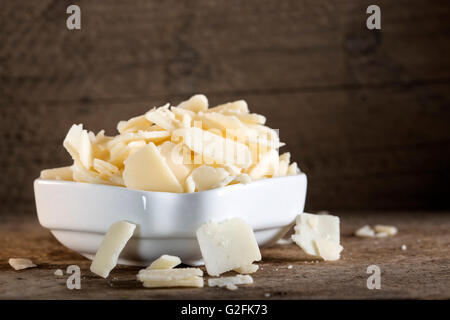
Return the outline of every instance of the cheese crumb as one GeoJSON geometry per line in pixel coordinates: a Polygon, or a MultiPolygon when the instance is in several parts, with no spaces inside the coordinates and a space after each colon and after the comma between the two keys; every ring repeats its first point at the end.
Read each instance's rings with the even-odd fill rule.
{"type": "Polygon", "coordinates": [[[369,225],[365,225],[356,231],[355,234],[358,237],[382,238],[396,235],[398,231],[397,227],[385,225],[375,225],[374,229],[372,229],[369,225]]]}
{"type": "Polygon", "coordinates": [[[385,233],[389,236],[393,236],[397,234],[398,230],[395,226],[383,225],[375,225],[374,228],[377,233],[385,233]]]}
{"type": "Polygon", "coordinates": [[[63,276],[63,271],[61,269],[57,269],[54,273],[55,276],[63,276]]]}
{"type": "Polygon", "coordinates": [[[226,287],[226,289],[231,290],[233,291],[238,289],[238,287],[234,284],[227,284],[226,287]]]}
{"type": "Polygon", "coordinates": [[[10,258],[8,262],[12,268],[13,267],[16,270],[21,270],[29,268],[37,267],[37,265],[33,263],[30,259],[22,258],[10,258]]]}
{"type": "Polygon", "coordinates": [[[104,278],[108,277],[110,272],[117,264],[118,259],[121,252],[132,235],[137,225],[124,221],[120,221],[112,224],[105,236],[94,258],[90,267],[90,271],[104,278]]]}
{"type": "Polygon", "coordinates": [[[235,275],[237,276],[228,277],[212,278],[208,279],[208,286],[212,287],[216,286],[220,287],[237,286],[235,285],[252,284],[253,282],[253,278],[249,275],[235,275]]]}
{"type": "Polygon", "coordinates": [[[402,250],[405,251],[407,250],[407,247],[404,243],[401,247],[402,250]]]}
{"type": "Polygon", "coordinates": [[[366,225],[358,229],[355,233],[356,236],[359,237],[374,237],[375,235],[375,231],[368,225],[366,225]]]}

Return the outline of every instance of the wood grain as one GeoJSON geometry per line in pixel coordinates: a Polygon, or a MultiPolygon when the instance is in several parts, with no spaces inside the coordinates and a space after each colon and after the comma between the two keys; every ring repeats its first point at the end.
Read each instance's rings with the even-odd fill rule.
{"type": "Polygon", "coordinates": [[[254,284],[240,287],[237,291],[229,291],[223,288],[198,288],[145,289],[136,280],[137,267],[120,266],[113,270],[108,279],[99,278],[89,271],[90,261],[62,246],[32,217],[4,216],[0,229],[0,299],[400,299],[450,299],[450,274],[448,266],[450,262],[450,212],[343,212],[337,214],[341,217],[343,254],[341,260],[334,262],[315,262],[305,257],[296,245],[276,245],[262,250],[263,261],[259,263],[261,269],[254,274],[254,284]],[[353,237],[353,231],[365,224],[380,224],[395,224],[399,229],[399,234],[390,238],[366,239],[353,237]],[[56,269],[64,270],[73,263],[81,267],[81,290],[69,290],[66,286],[67,275],[60,277],[53,275],[56,269]],[[381,268],[381,290],[367,290],[367,267],[374,264],[381,268]],[[16,272],[6,263],[10,257],[26,257],[32,259],[39,267],[16,272]],[[401,248],[403,243],[408,247],[404,252],[401,248]],[[271,297],[265,297],[265,293],[269,293],[271,297]]]}
{"type": "Polygon", "coordinates": [[[70,31],[65,27],[66,9],[71,1],[27,1],[2,3],[0,19],[0,151],[8,156],[0,158],[0,166],[4,178],[0,187],[1,212],[34,213],[32,182],[42,168],[68,164],[68,158],[60,143],[72,123],[82,123],[94,130],[106,129],[112,134],[117,121],[145,112],[148,108],[170,101],[175,103],[198,91],[207,94],[213,104],[242,98],[248,101],[252,111],[266,114],[272,127],[278,128],[287,148],[309,177],[307,209],[448,209],[450,148],[450,40],[450,2],[443,0],[377,1],[382,11],[382,30],[376,32],[365,29],[367,1],[294,0],[274,1],[145,1],[78,1],[82,11],[82,30],[70,31]]]}

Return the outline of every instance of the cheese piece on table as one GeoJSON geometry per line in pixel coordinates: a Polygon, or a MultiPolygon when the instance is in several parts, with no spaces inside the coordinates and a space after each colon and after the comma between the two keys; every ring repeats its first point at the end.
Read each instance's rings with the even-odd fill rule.
{"type": "Polygon", "coordinates": [[[375,235],[375,237],[380,238],[384,238],[389,236],[390,235],[386,232],[377,232],[375,235]]]}
{"type": "Polygon", "coordinates": [[[181,260],[180,258],[176,256],[166,255],[162,255],[161,257],[156,260],[148,267],[147,266],[147,270],[160,269],[171,269],[180,264],[181,264],[181,260]]]}
{"type": "Polygon", "coordinates": [[[144,269],[140,270],[137,276],[137,279],[142,282],[147,281],[165,281],[180,280],[198,276],[200,277],[203,276],[203,271],[198,268],[177,268],[173,269],[144,269]]]}
{"type": "Polygon", "coordinates": [[[234,269],[234,271],[239,273],[242,274],[251,274],[256,272],[259,268],[259,266],[255,264],[252,264],[244,266],[234,269]]]}
{"type": "Polygon", "coordinates": [[[225,186],[233,180],[233,177],[230,177],[230,174],[225,169],[221,168],[216,168],[209,166],[203,165],[193,170],[190,176],[193,180],[198,191],[202,191],[216,188],[225,186]]]}
{"type": "Polygon", "coordinates": [[[343,249],[341,245],[337,245],[332,241],[326,238],[320,238],[322,239],[318,239],[314,240],[314,245],[319,256],[323,258],[326,261],[332,261],[339,260],[340,258],[340,253],[343,249]]]}
{"type": "Polygon", "coordinates": [[[34,267],[37,267],[37,265],[33,263],[30,259],[22,258],[11,258],[7,261],[10,265],[12,267],[16,270],[21,270],[34,267]]]}
{"type": "Polygon", "coordinates": [[[178,141],[180,137],[183,139],[183,143],[191,150],[196,153],[202,155],[204,159],[220,164],[235,165],[239,167],[246,168],[251,165],[251,155],[249,149],[245,144],[221,137],[222,136],[194,127],[189,128],[182,128],[175,130],[172,134],[172,141],[178,141]]]}
{"type": "Polygon", "coordinates": [[[183,192],[183,188],[171,170],[155,145],[151,141],[149,144],[132,154],[124,163],[125,167],[123,173],[123,178],[125,185],[129,188],[149,191],[172,192],[178,193],[183,192]]]}
{"type": "Polygon", "coordinates": [[[63,276],[64,274],[62,270],[61,269],[57,269],[56,271],[55,269],[54,275],[57,276],[63,276]]]}
{"type": "Polygon", "coordinates": [[[66,166],[68,167],[62,167],[58,168],[48,169],[41,171],[40,177],[41,179],[52,180],[61,180],[72,181],[73,179],[73,174],[72,170],[70,166],[66,166]]]}
{"type": "Polygon", "coordinates": [[[137,225],[124,221],[119,221],[112,224],[101,243],[94,258],[90,267],[90,271],[104,278],[108,278],[110,271],[116,266],[120,254],[131,237],[137,225]]]}
{"type": "Polygon", "coordinates": [[[209,275],[216,276],[228,271],[252,264],[255,261],[261,261],[261,254],[252,229],[245,221],[239,218],[233,218],[219,223],[215,222],[210,222],[203,225],[196,231],[197,238],[205,265],[207,271],[209,275]]]}
{"type": "Polygon", "coordinates": [[[228,277],[212,278],[208,279],[208,286],[212,287],[216,286],[221,287],[231,286],[233,285],[252,284],[253,282],[253,278],[249,275],[235,275],[237,276],[228,277]]]}
{"type": "Polygon", "coordinates": [[[389,236],[393,236],[397,234],[398,230],[395,226],[381,225],[376,225],[375,224],[374,229],[377,233],[385,233],[389,236]]]}
{"type": "Polygon", "coordinates": [[[368,225],[366,225],[358,229],[355,233],[356,236],[359,237],[375,237],[375,231],[368,225]]]}
{"type": "Polygon", "coordinates": [[[193,96],[189,99],[188,100],[183,102],[178,105],[178,108],[185,109],[195,112],[207,111],[208,107],[208,100],[206,96],[202,94],[198,94],[193,96]]]}
{"type": "Polygon", "coordinates": [[[77,125],[74,124],[69,130],[64,140],[63,145],[72,157],[74,160],[78,160],[87,170],[92,166],[92,148],[90,139],[87,131],[83,129],[83,124],[77,125]]]}
{"type": "Polygon", "coordinates": [[[306,254],[317,257],[321,257],[325,260],[330,260],[330,257],[336,257],[331,252],[330,246],[334,246],[333,253],[337,251],[341,252],[343,248],[340,245],[340,235],[339,218],[331,215],[316,215],[308,213],[300,213],[296,219],[296,226],[294,227],[295,233],[292,237],[292,239],[297,245],[301,247],[306,254]]]}
{"type": "Polygon", "coordinates": [[[160,280],[144,281],[143,283],[143,287],[150,288],[155,288],[176,287],[203,287],[204,283],[203,278],[198,276],[194,276],[189,278],[177,280],[170,280],[166,281],[164,280],[160,280]]]}

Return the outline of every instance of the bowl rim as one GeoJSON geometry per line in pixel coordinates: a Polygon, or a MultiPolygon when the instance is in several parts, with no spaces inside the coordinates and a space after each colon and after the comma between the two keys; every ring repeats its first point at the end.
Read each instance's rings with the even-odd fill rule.
{"type": "Polygon", "coordinates": [[[192,196],[211,193],[219,191],[232,191],[236,189],[239,190],[246,187],[251,186],[255,186],[274,182],[282,180],[303,178],[307,179],[307,175],[303,172],[293,175],[265,178],[253,181],[247,184],[239,183],[235,184],[207,190],[189,193],[185,192],[177,193],[173,192],[153,191],[149,191],[138,189],[134,189],[121,186],[102,184],[89,183],[85,182],[81,182],[62,180],[56,180],[36,178],[34,181],[34,184],[42,184],[65,185],[86,185],[90,186],[94,188],[102,188],[114,190],[124,190],[138,192],[146,194],[159,194],[186,196],[192,196]]]}

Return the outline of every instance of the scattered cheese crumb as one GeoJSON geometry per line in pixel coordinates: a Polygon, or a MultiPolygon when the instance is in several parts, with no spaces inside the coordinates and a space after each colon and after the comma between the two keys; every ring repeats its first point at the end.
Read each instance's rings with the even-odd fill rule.
{"type": "Polygon", "coordinates": [[[375,231],[368,225],[366,225],[358,229],[355,233],[356,236],[359,237],[374,237],[375,235],[375,231]]]}
{"type": "Polygon", "coordinates": [[[393,226],[383,225],[375,225],[374,228],[377,233],[385,233],[389,236],[393,236],[397,234],[398,230],[397,228],[393,226]]]}
{"type": "Polygon", "coordinates": [[[375,235],[375,237],[379,238],[383,238],[388,237],[389,234],[385,232],[377,232],[375,235]]]}
{"type": "Polygon", "coordinates": [[[237,276],[228,277],[212,278],[208,279],[208,285],[211,287],[217,286],[220,287],[225,287],[233,285],[236,286],[236,285],[251,284],[253,283],[253,278],[249,275],[235,275],[237,276]]]}
{"type": "Polygon", "coordinates": [[[57,269],[54,273],[55,276],[63,276],[63,271],[61,269],[57,269]]]}
{"type": "Polygon", "coordinates": [[[374,229],[372,229],[369,225],[365,225],[356,231],[355,234],[358,237],[368,237],[372,238],[376,237],[378,238],[382,238],[390,236],[393,236],[397,234],[398,230],[397,228],[393,226],[383,225],[375,225],[374,229]]]}
{"type": "Polygon", "coordinates": [[[404,243],[401,247],[402,250],[405,251],[407,250],[407,247],[404,243]]]}
{"type": "Polygon", "coordinates": [[[8,262],[9,262],[10,266],[14,268],[16,270],[21,270],[29,268],[37,267],[37,265],[33,263],[30,259],[22,258],[10,258],[8,262]]]}
{"type": "Polygon", "coordinates": [[[286,268],[291,269],[294,267],[292,265],[287,265],[289,266],[286,268]]]}
{"type": "Polygon", "coordinates": [[[238,289],[238,287],[234,284],[227,284],[226,287],[226,289],[233,291],[238,289]]]}

